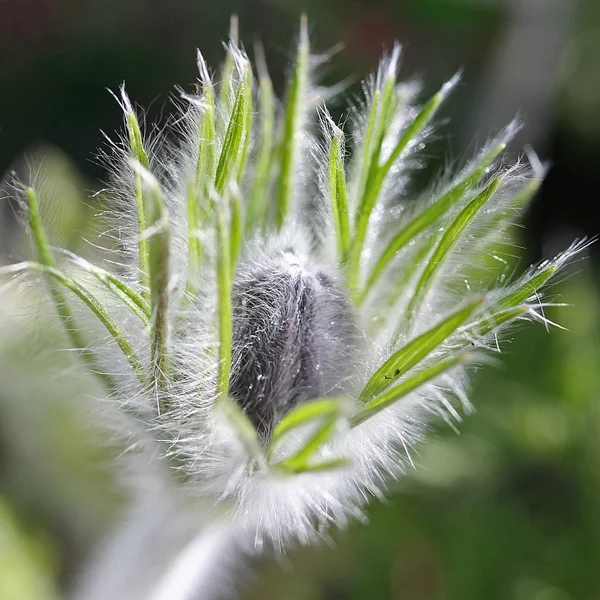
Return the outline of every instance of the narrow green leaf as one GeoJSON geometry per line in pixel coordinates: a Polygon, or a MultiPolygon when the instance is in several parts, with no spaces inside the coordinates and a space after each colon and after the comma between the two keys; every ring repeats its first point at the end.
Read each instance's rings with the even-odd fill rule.
{"type": "Polygon", "coordinates": [[[462,325],[483,302],[483,298],[471,303],[448,317],[421,335],[412,340],[396,352],[379,367],[367,383],[360,395],[360,399],[364,402],[381,393],[400,377],[416,365],[440,345],[462,325]]]}
{"type": "Polygon", "coordinates": [[[363,140],[361,145],[359,157],[357,163],[359,167],[358,185],[355,191],[358,198],[362,198],[364,195],[367,178],[372,162],[372,147],[374,134],[374,130],[378,112],[381,93],[380,89],[374,89],[370,109],[363,140]]]}
{"type": "MultiPolygon", "coordinates": [[[[95,353],[89,348],[66,299],[62,291],[56,284],[54,278],[47,274],[48,287],[58,314],[73,347],[78,350],[83,359],[89,366],[94,374],[98,377],[109,392],[114,393],[117,389],[116,383],[111,376],[103,372],[95,353]]],[[[45,268],[51,269],[55,268],[55,261],[52,255],[44,229],[40,219],[36,193],[33,188],[27,188],[26,193],[28,222],[33,239],[36,253],[39,262],[45,268]]]]}
{"type": "Polygon", "coordinates": [[[251,145],[252,140],[253,102],[253,76],[251,67],[248,61],[244,67],[244,79],[246,99],[245,107],[245,111],[243,123],[243,133],[240,152],[237,167],[237,181],[239,185],[242,182],[244,177],[247,159],[251,145]]]}
{"type": "Polygon", "coordinates": [[[468,359],[468,354],[464,353],[438,362],[408,378],[396,386],[369,402],[354,415],[350,420],[351,427],[357,426],[396,402],[426,383],[468,359]]]}
{"type": "MultiPolygon", "coordinates": [[[[470,241],[469,253],[474,259],[470,268],[470,280],[476,282],[478,289],[488,289],[506,269],[512,258],[512,248],[520,225],[519,221],[524,207],[539,188],[541,181],[537,180],[527,183],[502,207],[489,217],[485,227],[473,232],[470,241]]],[[[462,285],[461,281],[457,279],[455,284],[462,285]]]]}
{"type": "Polygon", "coordinates": [[[246,231],[251,231],[257,226],[265,228],[268,214],[267,206],[269,179],[272,165],[273,141],[275,122],[275,107],[273,90],[271,81],[266,70],[263,57],[258,61],[260,77],[259,86],[259,100],[260,132],[258,146],[258,153],[254,178],[246,220],[246,231]]]}
{"type": "MultiPolygon", "coordinates": [[[[416,249],[414,255],[412,256],[405,269],[401,269],[393,286],[388,294],[387,303],[388,307],[393,307],[399,296],[405,293],[420,267],[426,262],[427,258],[431,253],[434,246],[437,240],[436,236],[432,236],[423,240],[421,246],[416,249]]],[[[396,332],[395,341],[402,332],[402,323],[399,323],[400,327],[396,332]]]]}
{"type": "Polygon", "coordinates": [[[510,308],[525,302],[530,298],[536,294],[537,290],[541,288],[556,272],[558,268],[557,264],[553,264],[541,269],[538,273],[533,275],[514,290],[502,298],[493,306],[491,310],[506,308],[510,308]]]}
{"type": "Polygon", "coordinates": [[[147,238],[148,246],[150,285],[150,295],[152,315],[151,334],[151,357],[153,368],[153,381],[158,391],[158,406],[161,413],[169,409],[166,393],[169,381],[168,317],[169,303],[169,283],[170,273],[169,264],[171,236],[168,212],[157,180],[148,178],[146,182],[145,194],[148,200],[148,228],[144,234],[147,238]]]}
{"type": "Polygon", "coordinates": [[[94,267],[89,272],[107,287],[106,288],[122,301],[140,320],[144,325],[148,325],[151,314],[150,307],[143,297],[121,280],[108,272],[94,267]]]}
{"type": "Polygon", "coordinates": [[[217,378],[217,387],[220,397],[227,397],[231,364],[232,318],[231,287],[232,283],[231,264],[231,243],[228,220],[225,208],[220,201],[217,207],[217,260],[216,264],[217,274],[218,305],[219,343],[219,364],[217,378]]]}
{"type": "Polygon", "coordinates": [[[61,251],[69,257],[74,264],[94,277],[101,283],[116,297],[124,303],[141,321],[144,325],[148,324],[151,314],[151,310],[149,305],[140,294],[116,276],[109,272],[91,263],[79,256],[66,250],[61,251]]]}
{"type": "Polygon", "coordinates": [[[242,242],[242,204],[239,189],[236,187],[231,190],[231,224],[230,239],[231,247],[230,251],[231,267],[231,274],[232,280],[235,275],[238,260],[242,242]]]}
{"type": "Polygon", "coordinates": [[[208,69],[201,54],[198,54],[198,64],[202,85],[202,113],[200,123],[200,141],[196,174],[199,182],[209,182],[214,181],[216,170],[216,149],[215,112],[215,94],[213,84],[209,74],[208,69]]]}
{"type": "Polygon", "coordinates": [[[28,211],[28,222],[32,235],[37,256],[40,263],[46,266],[55,266],[55,261],[53,257],[40,219],[36,193],[31,187],[26,190],[26,195],[28,211]]]}
{"type": "Polygon", "coordinates": [[[278,462],[274,466],[294,471],[299,470],[308,470],[310,464],[310,460],[326,442],[330,440],[336,431],[337,421],[337,415],[333,414],[321,419],[321,424],[298,452],[291,457],[278,462]]]}
{"type": "Polygon", "coordinates": [[[141,382],[145,383],[144,369],[138,358],[118,324],[110,315],[95,296],[79,283],[66,275],[62,272],[53,266],[44,265],[39,263],[32,262],[27,264],[31,270],[39,272],[56,281],[79,297],[106,328],[117,344],[129,362],[141,382]]]}
{"type": "MultiPolygon", "coordinates": [[[[361,225],[361,219],[364,212],[368,210],[368,204],[373,199],[369,192],[374,185],[378,185],[378,180],[380,168],[380,159],[382,148],[390,123],[393,118],[395,106],[398,100],[396,96],[396,66],[398,58],[399,48],[395,48],[388,71],[383,82],[383,89],[376,89],[367,127],[367,134],[369,145],[369,152],[363,157],[366,161],[361,177],[365,182],[361,185],[360,198],[355,217],[355,226],[358,230],[361,225]],[[372,121],[373,130],[369,136],[369,130],[372,121]]],[[[380,185],[384,182],[382,177],[380,185]]]]}
{"type": "Polygon", "coordinates": [[[289,90],[288,90],[284,114],[283,137],[281,148],[281,163],[276,196],[277,226],[281,228],[288,213],[292,199],[299,142],[299,132],[302,122],[302,115],[306,102],[304,98],[308,82],[310,55],[306,16],[302,15],[300,29],[300,37],[295,65],[289,90]]]}
{"type": "Polygon", "coordinates": [[[327,460],[315,463],[300,463],[280,464],[276,466],[286,473],[297,475],[298,474],[319,472],[333,470],[346,467],[351,464],[351,460],[348,458],[335,459],[327,460]]]}
{"type": "Polygon", "coordinates": [[[329,155],[329,172],[330,194],[333,218],[335,227],[338,251],[338,257],[340,264],[344,264],[347,258],[350,242],[350,235],[348,211],[348,203],[344,167],[344,137],[341,130],[337,130],[334,134],[331,141],[329,155]]]}
{"type": "Polygon", "coordinates": [[[536,292],[556,273],[558,266],[553,264],[541,269],[538,273],[531,276],[531,278],[527,279],[520,285],[498,300],[486,310],[486,316],[482,319],[474,323],[466,330],[466,337],[481,336],[486,336],[501,325],[522,315],[529,310],[529,306],[526,304],[531,297],[535,296],[536,292]]]}
{"type": "Polygon", "coordinates": [[[237,439],[241,442],[250,457],[256,461],[259,466],[266,466],[266,461],[262,449],[260,440],[256,429],[240,406],[232,399],[229,396],[225,395],[220,398],[218,406],[231,426],[235,429],[237,439]]]}
{"type": "Polygon", "coordinates": [[[200,200],[198,190],[199,186],[196,180],[192,180],[188,183],[187,194],[187,210],[188,232],[188,273],[186,287],[186,293],[191,299],[199,292],[199,278],[203,257],[203,248],[201,238],[201,219],[200,200]]]}
{"type": "Polygon", "coordinates": [[[529,310],[529,306],[525,305],[520,305],[514,307],[498,308],[494,311],[494,307],[488,312],[489,316],[474,323],[465,331],[465,347],[474,336],[484,337],[505,323],[521,317],[529,310]]]}
{"type": "MultiPolygon", "coordinates": [[[[137,168],[134,172],[134,184],[137,220],[138,228],[138,254],[140,277],[140,283],[142,296],[147,299],[149,287],[149,279],[148,250],[147,243],[142,234],[146,227],[146,211],[142,178],[137,168]]],[[[144,148],[142,135],[137,116],[123,88],[122,91],[122,99],[124,108],[126,112],[126,124],[131,154],[134,160],[141,165],[145,169],[149,169],[149,160],[144,148]]]]}
{"type": "Polygon", "coordinates": [[[444,233],[428,261],[422,273],[406,311],[408,322],[412,321],[413,314],[417,306],[425,296],[429,290],[437,273],[462,233],[467,226],[483,206],[493,195],[500,183],[500,179],[496,178],[487,185],[485,189],[474,198],[459,214],[444,233]]]}
{"type": "Polygon", "coordinates": [[[381,93],[381,102],[378,108],[372,136],[373,136],[373,147],[368,158],[368,165],[365,187],[361,196],[361,203],[358,208],[358,213],[356,217],[358,221],[368,199],[367,191],[373,181],[373,179],[380,167],[380,159],[383,146],[389,127],[392,122],[400,100],[396,87],[397,80],[396,75],[397,63],[399,52],[399,47],[395,47],[387,73],[383,83],[383,87],[381,93]]]}
{"type": "Polygon", "coordinates": [[[367,236],[369,220],[382,188],[385,178],[394,164],[412,140],[421,133],[437,110],[447,94],[450,84],[449,82],[423,106],[412,122],[406,129],[396,144],[389,157],[383,165],[373,164],[373,174],[368,179],[363,198],[360,205],[356,225],[356,229],[352,244],[350,279],[351,286],[356,287],[358,280],[360,261],[365,241],[367,236]]]}
{"type": "Polygon", "coordinates": [[[415,217],[394,236],[379,258],[369,275],[360,300],[364,299],[396,254],[420,233],[431,226],[463,197],[465,193],[479,181],[487,169],[507,146],[503,143],[499,143],[491,148],[460,181],[436,200],[427,208],[415,217]]]}
{"type": "Polygon", "coordinates": [[[322,398],[320,399],[312,400],[297,406],[285,415],[274,430],[269,441],[267,452],[268,455],[272,455],[283,438],[291,431],[312,422],[341,414],[343,410],[343,403],[344,399],[338,398],[322,398]]]}
{"type": "Polygon", "coordinates": [[[198,63],[203,87],[202,100],[203,105],[200,123],[198,159],[195,176],[189,183],[187,197],[188,229],[188,248],[189,256],[188,279],[186,287],[186,291],[190,297],[195,296],[199,289],[199,280],[203,256],[203,250],[201,236],[202,217],[203,213],[202,208],[210,205],[210,195],[216,173],[216,141],[215,118],[215,104],[214,89],[203,58],[198,53],[198,63]]]}
{"type": "MultiPolygon", "coordinates": [[[[504,229],[507,222],[516,211],[517,214],[524,208],[539,189],[541,184],[541,180],[532,180],[523,186],[508,203],[506,207],[493,216],[489,221],[487,229],[491,232],[497,232],[504,229]]],[[[510,221],[509,225],[513,224],[510,221]]]]}
{"type": "Polygon", "coordinates": [[[421,133],[436,112],[443,101],[446,94],[441,91],[433,96],[421,109],[415,118],[402,135],[382,168],[387,173],[391,169],[402,153],[413,139],[421,133]]]}
{"type": "Polygon", "coordinates": [[[470,346],[473,339],[485,337],[504,324],[519,318],[530,310],[529,299],[536,295],[537,291],[555,274],[558,268],[556,263],[543,268],[499,299],[485,309],[481,318],[465,327],[463,331],[463,346],[470,346]]]}
{"type": "Polygon", "coordinates": [[[218,194],[222,195],[238,160],[240,153],[244,130],[244,121],[246,113],[246,87],[243,81],[238,86],[234,103],[219,159],[216,171],[215,182],[215,188],[218,194]]]}
{"type": "Polygon", "coordinates": [[[239,21],[237,15],[232,15],[230,21],[229,43],[221,72],[221,81],[218,100],[219,108],[217,119],[217,133],[222,136],[227,126],[226,116],[231,113],[234,92],[233,85],[233,73],[235,66],[235,62],[232,49],[239,47],[239,21]]]}

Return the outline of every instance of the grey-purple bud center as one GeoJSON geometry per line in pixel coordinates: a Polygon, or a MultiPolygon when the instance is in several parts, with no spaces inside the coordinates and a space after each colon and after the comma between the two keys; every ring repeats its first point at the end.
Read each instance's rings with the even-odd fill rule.
{"type": "Polygon", "coordinates": [[[337,394],[343,391],[353,368],[357,336],[351,308],[344,292],[333,278],[320,269],[303,267],[293,250],[285,250],[257,265],[248,265],[242,268],[234,283],[233,296],[233,348],[230,393],[242,407],[261,433],[266,434],[288,410],[300,402],[318,397],[337,394]]]}

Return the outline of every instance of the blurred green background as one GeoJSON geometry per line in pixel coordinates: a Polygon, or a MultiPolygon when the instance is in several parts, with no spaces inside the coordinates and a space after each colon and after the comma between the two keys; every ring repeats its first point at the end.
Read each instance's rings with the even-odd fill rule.
{"type": "MultiPolygon", "coordinates": [[[[6,0],[0,4],[0,172],[22,171],[25,157],[33,170],[45,172],[45,183],[63,206],[54,228],[69,247],[94,236],[95,201],[90,199],[105,174],[92,155],[104,143],[101,130],[111,134],[121,123],[120,109],[105,88],[116,89],[124,79],[132,99],[148,109],[148,122],[164,123],[172,109],[168,95],[195,80],[195,48],[200,47],[211,66],[219,63],[231,13],[240,15],[242,40],[249,49],[255,40],[262,39],[276,88],[281,91],[300,12],[308,12],[314,47],[327,51],[341,41],[344,47],[328,64],[321,80],[327,84],[349,77],[347,90],[335,101],[334,110],[341,117],[361,80],[376,66],[380,53],[397,39],[404,44],[403,74],[422,77],[428,91],[463,67],[463,82],[442,115],[449,119],[428,151],[429,168],[415,178],[418,186],[435,167],[460,160],[521,110],[526,121],[514,145],[516,153],[528,142],[553,167],[527,218],[527,228],[520,240],[524,263],[555,253],[575,237],[600,233],[597,169],[600,162],[600,3],[596,0],[386,0],[363,2],[343,0],[249,0],[245,2],[189,0],[6,0]]],[[[558,302],[567,300],[572,307],[548,310],[548,316],[570,331],[532,326],[516,332],[496,366],[484,369],[475,379],[473,399],[478,411],[461,423],[459,436],[446,426],[439,426],[416,458],[417,470],[391,490],[387,503],[374,503],[367,512],[368,525],[357,523],[318,548],[293,550],[285,561],[261,564],[243,596],[249,599],[550,600],[600,599],[600,302],[596,244],[590,259],[578,262],[552,291],[558,302]]],[[[35,288],[17,296],[4,287],[0,296],[0,600],[45,600],[63,597],[93,547],[114,524],[124,502],[111,467],[121,449],[92,425],[82,400],[92,384],[69,369],[70,355],[52,349],[66,346],[61,333],[42,313],[28,329],[22,317],[38,306],[35,288]]],[[[24,241],[10,200],[0,201],[0,264],[24,253],[24,241]]],[[[90,255],[90,245],[77,250],[90,255]]]]}

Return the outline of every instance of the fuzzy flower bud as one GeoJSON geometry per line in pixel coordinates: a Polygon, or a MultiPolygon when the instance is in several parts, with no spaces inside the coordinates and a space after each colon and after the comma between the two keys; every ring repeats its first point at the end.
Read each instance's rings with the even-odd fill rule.
{"type": "Polygon", "coordinates": [[[233,353],[229,392],[262,433],[269,433],[287,412],[299,403],[323,396],[339,395],[347,391],[346,381],[353,373],[353,359],[357,344],[357,333],[350,304],[343,291],[333,277],[320,268],[306,264],[307,260],[292,248],[286,248],[240,267],[233,284],[233,353]]]}
{"type": "Polygon", "coordinates": [[[397,45],[365,85],[366,96],[352,110],[348,126],[341,130],[318,99],[329,95],[314,86],[316,60],[311,57],[305,19],[284,103],[277,105],[263,56],[259,58],[258,79],[235,38],[227,49],[227,57],[216,84],[199,54],[199,92],[182,96],[182,116],[175,120],[181,142],[176,147],[146,133],[123,88],[120,99],[126,131],[106,158],[113,174],[108,193],[115,208],[105,234],[115,238],[111,254],[102,266],[49,246],[39,214],[35,181],[20,194],[36,256],[4,270],[7,277],[30,275],[44,282],[83,364],[102,379],[126,436],[137,435],[139,443],[129,447],[147,453],[171,492],[217,505],[251,547],[271,546],[281,550],[294,541],[311,542],[328,527],[358,516],[367,498],[383,494],[389,481],[402,476],[412,464],[411,448],[422,442],[432,419],[459,420],[461,408],[468,408],[468,375],[486,352],[499,350],[499,339],[515,321],[544,320],[542,289],[585,244],[576,244],[555,258],[514,277],[509,270],[510,232],[544,175],[537,159],[507,166],[504,152],[518,126],[512,123],[456,172],[430,182],[418,198],[408,197],[406,184],[418,154],[426,147],[439,110],[457,82],[456,75],[430,98],[419,102],[417,86],[397,81],[400,49],[397,45]]]}

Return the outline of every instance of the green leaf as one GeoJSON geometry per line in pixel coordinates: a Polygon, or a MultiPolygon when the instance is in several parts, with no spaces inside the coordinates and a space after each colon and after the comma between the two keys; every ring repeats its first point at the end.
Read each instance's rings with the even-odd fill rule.
{"type": "Polygon", "coordinates": [[[256,227],[265,228],[268,214],[267,203],[269,188],[269,178],[272,166],[273,140],[275,124],[275,107],[272,83],[267,72],[263,55],[259,54],[261,58],[258,62],[260,78],[259,85],[259,101],[260,131],[254,179],[246,219],[246,231],[251,231],[256,227]]]}
{"type": "MultiPolygon", "coordinates": [[[[493,213],[486,221],[485,227],[477,229],[470,234],[469,254],[472,258],[469,277],[471,281],[476,282],[475,289],[489,289],[500,276],[505,273],[508,265],[512,260],[512,250],[520,225],[520,218],[524,207],[539,188],[541,180],[526,182],[512,197],[507,199],[506,205],[493,213]]],[[[456,285],[462,286],[462,278],[456,278],[456,285]]]]}
{"type": "Polygon", "coordinates": [[[246,99],[244,119],[242,144],[237,167],[237,180],[240,184],[243,179],[245,171],[246,163],[250,148],[252,139],[253,104],[252,100],[253,80],[252,70],[249,61],[244,66],[244,79],[246,99]]]}
{"type": "Polygon", "coordinates": [[[420,134],[438,109],[444,98],[443,92],[438,92],[424,105],[414,119],[401,136],[388,158],[381,168],[385,174],[391,169],[402,153],[413,139],[420,134]]]}
{"type": "Polygon", "coordinates": [[[221,81],[218,100],[219,108],[217,116],[217,131],[220,137],[226,129],[227,123],[224,116],[231,114],[233,93],[234,93],[233,84],[234,80],[233,73],[235,66],[235,62],[233,54],[233,49],[239,47],[239,23],[237,15],[232,15],[230,19],[229,45],[228,45],[225,58],[221,72],[221,81]]]}
{"type": "Polygon", "coordinates": [[[356,191],[357,197],[363,198],[368,175],[371,168],[373,151],[372,149],[375,126],[379,109],[381,93],[380,89],[374,89],[370,109],[363,140],[361,145],[357,162],[359,170],[358,183],[356,191]]]}
{"type": "Polygon", "coordinates": [[[47,266],[55,266],[55,260],[51,253],[47,238],[40,219],[36,193],[31,187],[26,190],[26,195],[28,211],[28,222],[32,236],[37,256],[40,263],[47,266]]]}
{"type": "Polygon", "coordinates": [[[459,182],[453,186],[423,211],[414,218],[394,236],[379,258],[369,275],[364,289],[359,300],[363,301],[390,262],[398,252],[423,231],[431,226],[464,196],[467,191],[477,184],[487,169],[505,148],[506,143],[500,143],[493,146],[459,182]]]}
{"type": "MultiPolygon", "coordinates": [[[[356,218],[357,223],[368,198],[367,191],[380,166],[380,158],[384,142],[390,126],[401,102],[402,101],[396,87],[396,72],[399,53],[399,47],[395,46],[381,90],[376,90],[379,99],[379,91],[381,102],[374,103],[373,108],[376,112],[372,135],[373,141],[372,148],[366,158],[367,162],[365,171],[366,179],[360,197],[361,201],[356,218]]],[[[372,118],[370,114],[367,129],[372,118]]]]}
{"type": "Polygon", "coordinates": [[[140,320],[144,325],[148,325],[151,314],[151,310],[149,305],[140,294],[116,276],[109,272],[91,263],[79,256],[66,250],[61,250],[65,255],[69,257],[74,264],[96,278],[101,283],[116,297],[124,303],[140,320]]]}
{"type": "Polygon", "coordinates": [[[231,274],[232,280],[235,275],[238,260],[242,242],[242,209],[240,193],[237,187],[231,191],[231,227],[230,236],[231,248],[230,252],[231,264],[231,274]]]}
{"type": "Polygon", "coordinates": [[[231,241],[226,209],[221,200],[217,206],[216,216],[217,242],[217,259],[216,263],[217,277],[219,340],[219,364],[217,378],[217,390],[221,398],[227,397],[231,364],[232,326],[232,314],[231,291],[232,282],[231,255],[231,241]]]}
{"type": "Polygon", "coordinates": [[[426,103],[403,133],[385,163],[381,166],[377,163],[373,163],[372,176],[368,177],[364,195],[359,207],[359,212],[357,216],[356,229],[352,243],[350,283],[354,288],[357,284],[362,252],[367,235],[370,216],[375,206],[385,179],[390,170],[402,153],[413,139],[421,133],[435,113],[445,97],[450,84],[448,83],[426,103]]]}
{"type": "Polygon", "coordinates": [[[311,465],[310,460],[318,451],[321,447],[331,439],[337,428],[337,415],[333,414],[321,419],[321,424],[298,452],[291,457],[278,462],[273,466],[296,472],[309,470],[311,465]]]}
{"type": "Polygon", "coordinates": [[[508,203],[506,207],[495,214],[489,219],[488,225],[483,232],[483,236],[486,237],[487,230],[492,233],[497,232],[506,228],[507,221],[509,221],[508,225],[512,225],[511,217],[515,212],[519,212],[524,208],[539,189],[541,184],[541,180],[532,180],[523,186],[508,203]]]}
{"type": "Polygon", "coordinates": [[[300,463],[278,464],[277,467],[286,473],[297,475],[298,474],[319,472],[333,470],[346,467],[352,464],[350,458],[339,458],[337,459],[326,460],[315,463],[300,463]]]}
{"type": "Polygon", "coordinates": [[[297,53],[296,62],[293,73],[290,87],[288,91],[284,113],[283,136],[280,155],[281,161],[276,198],[276,205],[277,227],[281,228],[289,211],[292,199],[298,151],[298,135],[302,122],[302,115],[306,102],[305,97],[308,80],[310,55],[306,16],[302,15],[300,29],[300,38],[297,53]]]}
{"type": "Polygon", "coordinates": [[[171,235],[168,212],[158,182],[148,174],[142,173],[146,183],[145,194],[147,198],[148,220],[148,229],[142,234],[146,237],[148,245],[150,297],[152,314],[151,333],[151,355],[153,374],[153,381],[159,393],[159,409],[162,413],[169,408],[165,393],[168,386],[169,362],[168,337],[169,281],[170,274],[169,263],[171,235]]]}
{"type": "Polygon", "coordinates": [[[428,292],[434,280],[435,276],[464,230],[482,207],[493,195],[500,183],[500,178],[495,178],[490,184],[469,203],[459,214],[444,233],[430,258],[427,262],[408,305],[406,313],[408,322],[412,322],[414,313],[418,305],[428,292]]]}
{"type": "Polygon", "coordinates": [[[321,398],[298,405],[285,415],[274,430],[269,441],[267,452],[268,455],[272,455],[275,451],[283,438],[291,431],[315,421],[326,419],[342,414],[344,406],[343,403],[346,399],[338,398],[321,398]]]}
{"type": "Polygon", "coordinates": [[[230,180],[231,173],[237,163],[240,154],[241,146],[244,135],[244,127],[246,112],[246,105],[247,99],[245,82],[241,82],[238,86],[236,95],[229,122],[225,136],[216,171],[215,182],[215,188],[218,194],[222,195],[227,184],[230,180]]]}
{"type": "Polygon", "coordinates": [[[533,275],[514,290],[502,298],[493,306],[491,310],[505,308],[509,308],[527,301],[529,298],[533,297],[540,288],[557,272],[558,268],[557,264],[552,264],[539,270],[539,272],[533,275]]]}
{"type": "Polygon", "coordinates": [[[141,382],[145,383],[144,369],[133,349],[116,321],[110,315],[95,296],[79,283],[56,268],[31,261],[28,265],[29,269],[43,274],[48,277],[53,279],[72,292],[80,298],[106,328],[117,344],[129,362],[141,382]]]}
{"type": "Polygon", "coordinates": [[[522,315],[529,310],[529,306],[525,303],[536,294],[539,289],[556,273],[558,266],[554,264],[543,268],[520,285],[491,305],[486,311],[486,317],[471,325],[466,332],[467,336],[486,336],[501,325],[522,315]]]}
{"type": "Polygon", "coordinates": [[[220,398],[218,407],[223,413],[225,417],[237,434],[237,438],[242,444],[250,457],[257,462],[258,465],[262,467],[266,464],[259,437],[256,429],[241,407],[232,399],[229,396],[225,395],[220,398]]]}
{"type": "Polygon", "coordinates": [[[188,183],[187,194],[187,210],[188,232],[188,273],[186,285],[186,294],[191,298],[197,295],[199,289],[199,282],[202,262],[203,260],[203,250],[201,238],[201,219],[200,200],[198,190],[199,187],[197,181],[192,180],[188,183]]]}
{"type": "Polygon", "coordinates": [[[216,171],[216,142],[215,119],[215,95],[214,88],[202,55],[198,53],[198,63],[202,84],[202,113],[200,123],[200,134],[198,160],[196,172],[198,182],[213,182],[216,171]]]}
{"type": "Polygon", "coordinates": [[[215,106],[214,89],[202,56],[198,53],[198,62],[203,88],[202,101],[203,105],[200,123],[198,161],[195,176],[189,183],[187,198],[188,228],[188,245],[189,259],[188,278],[186,289],[188,295],[192,297],[196,295],[199,289],[199,279],[203,256],[202,242],[200,235],[202,223],[202,207],[210,206],[210,195],[216,173],[216,149],[215,106]]]}
{"type": "MultiPolygon", "coordinates": [[[[138,253],[141,293],[147,299],[149,287],[149,279],[148,250],[147,243],[142,233],[146,228],[146,210],[143,186],[141,175],[136,168],[134,171],[134,182],[136,209],[138,228],[138,253]]],[[[149,160],[144,148],[142,135],[137,117],[128,98],[123,87],[121,96],[122,95],[123,106],[125,110],[125,117],[131,155],[133,159],[145,169],[149,169],[149,160]]]]}
{"type": "Polygon", "coordinates": [[[360,395],[361,401],[366,401],[381,393],[400,377],[416,365],[440,345],[462,325],[483,302],[483,299],[471,303],[446,318],[435,326],[411,341],[396,352],[387,360],[377,370],[369,380],[360,395]]]}
{"type": "MultiPolygon", "coordinates": [[[[94,352],[89,348],[66,299],[61,289],[57,285],[53,277],[47,272],[48,287],[58,314],[73,347],[78,350],[83,359],[90,367],[92,371],[102,382],[108,391],[112,393],[117,389],[116,383],[110,375],[104,373],[94,352]]],[[[40,219],[36,193],[33,188],[27,188],[25,193],[27,204],[27,210],[28,222],[32,236],[38,260],[42,267],[50,269],[55,269],[55,261],[50,249],[44,229],[40,219]]]]}
{"type": "Polygon", "coordinates": [[[401,399],[421,386],[461,363],[465,363],[469,356],[467,353],[463,353],[438,362],[408,378],[396,386],[369,402],[354,415],[350,420],[351,426],[356,426],[364,422],[401,399]]]}
{"type": "Polygon", "coordinates": [[[518,305],[518,306],[507,308],[500,308],[494,311],[493,307],[489,312],[490,316],[475,323],[465,330],[465,347],[475,335],[482,337],[487,335],[505,323],[521,317],[529,310],[529,306],[525,305],[518,305]]]}
{"type": "Polygon", "coordinates": [[[340,264],[344,264],[347,258],[350,242],[350,235],[348,211],[348,203],[343,159],[344,151],[344,136],[341,130],[336,130],[331,141],[329,155],[329,172],[330,194],[333,218],[335,227],[338,251],[338,259],[340,264]]]}

